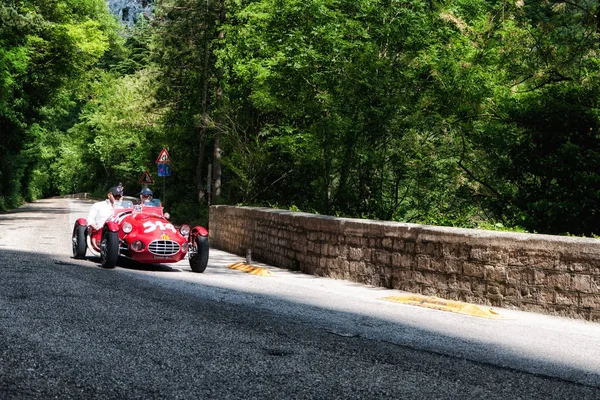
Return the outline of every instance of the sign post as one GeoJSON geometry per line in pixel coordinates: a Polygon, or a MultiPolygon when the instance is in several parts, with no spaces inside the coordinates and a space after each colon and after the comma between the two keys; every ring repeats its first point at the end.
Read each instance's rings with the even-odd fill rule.
{"type": "Polygon", "coordinates": [[[171,160],[166,148],[163,148],[156,161],[155,162],[158,166],[158,177],[163,176],[163,200],[162,198],[163,205],[165,204],[166,194],[166,177],[171,175],[171,160]]]}

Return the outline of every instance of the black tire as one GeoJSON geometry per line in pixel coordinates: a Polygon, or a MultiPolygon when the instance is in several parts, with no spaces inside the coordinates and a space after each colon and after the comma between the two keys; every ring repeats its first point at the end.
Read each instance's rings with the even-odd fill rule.
{"type": "Polygon", "coordinates": [[[77,259],[81,259],[85,258],[87,248],[86,237],[86,233],[87,227],[80,225],[76,222],[74,226],[72,238],[73,257],[77,259]]]}
{"type": "Polygon", "coordinates": [[[209,256],[209,252],[208,237],[204,236],[197,236],[192,246],[194,246],[194,250],[192,254],[189,259],[189,263],[191,268],[193,272],[200,273],[204,272],[207,266],[209,256]]]}
{"type": "Polygon", "coordinates": [[[117,263],[119,255],[119,240],[118,233],[116,232],[105,231],[102,236],[100,247],[101,253],[101,263],[104,268],[114,268],[117,263]]]}

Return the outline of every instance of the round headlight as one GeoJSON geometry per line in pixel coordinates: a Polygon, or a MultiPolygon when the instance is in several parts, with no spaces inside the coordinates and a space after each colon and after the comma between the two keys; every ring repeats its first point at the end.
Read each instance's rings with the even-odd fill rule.
{"type": "Polygon", "coordinates": [[[189,226],[184,224],[180,226],[179,230],[181,234],[181,235],[186,236],[188,235],[190,231],[190,227],[189,226]]]}
{"type": "Polygon", "coordinates": [[[138,252],[143,250],[144,248],[145,247],[143,242],[138,240],[131,243],[130,247],[133,251],[137,251],[138,252]]]}
{"type": "Polygon", "coordinates": [[[189,246],[188,242],[184,242],[181,246],[182,253],[183,252],[187,252],[189,248],[189,246]]]}
{"type": "Polygon", "coordinates": [[[132,225],[130,223],[126,222],[122,225],[122,231],[125,233],[130,233],[132,230],[132,225]]]}

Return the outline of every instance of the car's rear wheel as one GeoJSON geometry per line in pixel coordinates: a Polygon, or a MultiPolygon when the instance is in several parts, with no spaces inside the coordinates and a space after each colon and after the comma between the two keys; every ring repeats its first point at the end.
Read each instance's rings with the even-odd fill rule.
{"type": "Polygon", "coordinates": [[[119,254],[119,243],[118,232],[113,232],[107,231],[103,233],[100,247],[101,253],[101,263],[104,268],[114,268],[117,262],[119,254]]]}
{"type": "Polygon", "coordinates": [[[189,260],[190,266],[193,272],[201,273],[205,271],[208,262],[209,252],[208,237],[204,236],[197,236],[194,241],[192,245],[192,251],[189,260]]]}
{"type": "Polygon", "coordinates": [[[83,226],[76,222],[74,226],[72,237],[73,257],[77,259],[81,259],[85,257],[86,252],[87,248],[86,237],[86,231],[87,227],[83,226]]]}

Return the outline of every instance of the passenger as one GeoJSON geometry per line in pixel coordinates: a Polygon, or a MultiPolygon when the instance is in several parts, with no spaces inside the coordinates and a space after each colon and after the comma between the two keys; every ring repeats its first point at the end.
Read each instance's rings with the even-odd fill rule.
{"type": "Polygon", "coordinates": [[[114,210],[122,206],[123,187],[120,183],[119,185],[110,189],[107,194],[107,199],[93,204],[88,215],[87,220],[88,226],[95,230],[101,229],[108,218],[113,214],[114,210]]]}

